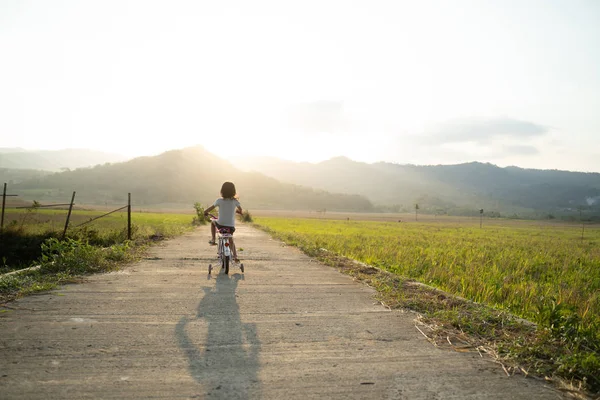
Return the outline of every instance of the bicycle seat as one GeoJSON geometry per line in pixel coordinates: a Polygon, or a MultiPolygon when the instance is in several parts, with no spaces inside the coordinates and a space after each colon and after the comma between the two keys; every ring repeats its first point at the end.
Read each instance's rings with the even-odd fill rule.
{"type": "Polygon", "coordinates": [[[221,227],[223,228],[219,228],[218,230],[221,235],[227,235],[232,236],[233,234],[233,232],[231,228],[227,227],[221,227]]]}

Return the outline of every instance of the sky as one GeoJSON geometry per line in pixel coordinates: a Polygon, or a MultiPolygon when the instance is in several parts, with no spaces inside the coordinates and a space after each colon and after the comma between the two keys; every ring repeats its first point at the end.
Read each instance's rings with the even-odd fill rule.
{"type": "Polygon", "coordinates": [[[318,162],[338,155],[365,162],[385,161],[401,164],[453,164],[476,161],[529,168],[600,172],[600,1],[593,0],[428,0],[178,1],[126,0],[52,1],[0,0],[0,147],[39,149],[87,148],[132,156],[150,155],[199,144],[221,157],[271,156],[296,161],[318,162]]]}

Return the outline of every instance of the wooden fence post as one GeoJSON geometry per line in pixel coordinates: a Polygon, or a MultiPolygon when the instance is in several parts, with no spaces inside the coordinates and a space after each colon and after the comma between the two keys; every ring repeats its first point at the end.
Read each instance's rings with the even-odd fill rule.
{"type": "Polygon", "coordinates": [[[7,188],[7,183],[4,183],[4,186],[2,200],[2,206],[0,222],[0,233],[3,232],[4,219],[5,213],[5,209],[6,197],[10,197],[19,196],[15,194],[6,194],[7,188]]]}
{"type": "Polygon", "coordinates": [[[2,201],[1,219],[0,226],[0,232],[4,231],[3,230],[4,219],[5,211],[5,201],[6,197],[7,183],[4,183],[4,187],[2,201]]]}
{"type": "Polygon", "coordinates": [[[76,192],[74,191],[72,195],[72,199],[70,205],[66,221],[63,233],[63,239],[65,238],[69,223],[72,210],[74,202],[74,200],[76,192]]]}
{"type": "Polygon", "coordinates": [[[128,193],[128,205],[127,209],[128,217],[128,240],[131,240],[131,193],[128,193]]]}

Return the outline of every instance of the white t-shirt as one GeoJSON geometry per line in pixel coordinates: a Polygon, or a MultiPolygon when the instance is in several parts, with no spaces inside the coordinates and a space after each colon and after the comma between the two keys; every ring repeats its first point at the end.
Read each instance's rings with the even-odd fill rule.
{"type": "Polygon", "coordinates": [[[219,212],[217,222],[219,225],[231,227],[235,227],[235,214],[236,208],[241,206],[237,199],[232,199],[218,198],[213,205],[219,208],[219,212]]]}

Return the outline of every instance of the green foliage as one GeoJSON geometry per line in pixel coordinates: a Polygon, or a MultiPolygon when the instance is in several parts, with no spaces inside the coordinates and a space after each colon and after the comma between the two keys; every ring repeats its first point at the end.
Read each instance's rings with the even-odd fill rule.
{"type": "Polygon", "coordinates": [[[251,214],[248,210],[244,210],[241,216],[241,218],[242,222],[246,222],[250,223],[253,222],[253,218],[251,214]]]}
{"type": "Polygon", "coordinates": [[[205,225],[209,220],[204,214],[205,208],[201,203],[197,202],[194,203],[194,208],[196,212],[196,215],[193,219],[192,224],[195,225],[205,225]]]}
{"type": "Polygon", "coordinates": [[[22,283],[22,280],[16,275],[7,275],[9,276],[4,276],[0,278],[0,292],[12,292],[17,290],[21,287],[22,283]]]}
{"type": "Polygon", "coordinates": [[[102,254],[102,250],[87,243],[72,239],[60,240],[52,237],[42,244],[42,255],[40,259],[41,269],[42,273],[51,273],[64,272],[70,274],[76,275],[101,271],[110,269],[102,254]]]}
{"type": "MultiPolygon", "coordinates": [[[[84,226],[70,231],[68,237],[77,240],[85,242],[95,246],[107,247],[127,241],[128,231],[126,226],[119,229],[103,229],[98,227],[88,226],[84,226]]],[[[137,237],[139,230],[139,226],[132,223],[131,230],[132,239],[137,237]]]]}
{"type": "Polygon", "coordinates": [[[558,373],[570,379],[585,380],[592,391],[600,391],[600,379],[598,374],[600,370],[600,322],[596,320],[586,324],[574,306],[557,303],[555,299],[550,299],[539,306],[539,321],[547,330],[543,333],[547,336],[546,340],[553,343],[554,351],[548,357],[554,365],[558,366],[558,373]]]}
{"type": "Polygon", "coordinates": [[[42,244],[42,255],[40,259],[41,271],[54,273],[61,272],[74,275],[92,273],[113,270],[116,266],[115,261],[127,261],[127,251],[130,247],[128,242],[106,248],[102,248],[94,246],[88,243],[73,239],[59,240],[55,238],[51,238],[42,244]]]}

